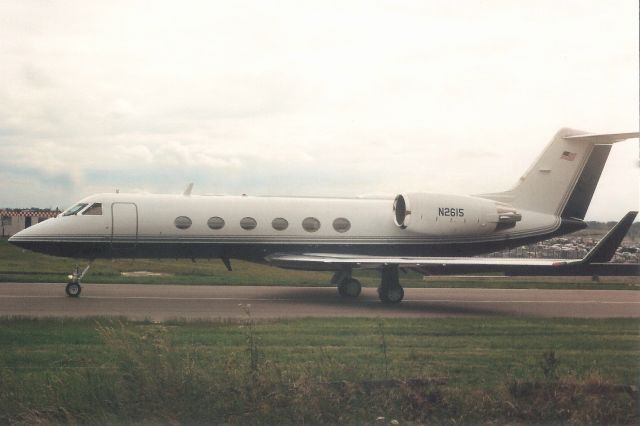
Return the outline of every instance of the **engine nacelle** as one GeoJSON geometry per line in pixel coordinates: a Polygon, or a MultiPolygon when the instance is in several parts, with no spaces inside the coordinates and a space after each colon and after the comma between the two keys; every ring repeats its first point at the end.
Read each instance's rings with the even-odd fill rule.
{"type": "Polygon", "coordinates": [[[491,200],[475,197],[444,194],[414,193],[396,195],[394,203],[394,221],[397,226],[403,229],[421,234],[437,236],[444,235],[470,236],[487,234],[515,227],[517,222],[521,220],[521,215],[511,206],[491,200]]]}

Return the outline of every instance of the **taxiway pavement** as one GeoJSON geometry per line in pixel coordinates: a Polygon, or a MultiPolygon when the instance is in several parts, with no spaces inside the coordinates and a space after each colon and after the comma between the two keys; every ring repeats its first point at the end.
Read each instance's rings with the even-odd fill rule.
{"type": "Polygon", "coordinates": [[[251,315],[255,318],[348,317],[435,317],[458,316],[515,316],[600,318],[609,317],[640,317],[640,291],[604,290],[459,289],[437,288],[405,288],[405,299],[401,304],[392,306],[381,304],[375,288],[365,288],[358,299],[345,299],[338,296],[335,288],[222,286],[84,284],[80,298],[70,298],[65,295],[64,284],[20,283],[0,283],[0,316],[55,317],[124,317],[132,319],[166,320],[171,319],[222,319],[245,318],[247,312],[239,305],[250,305],[251,315]]]}

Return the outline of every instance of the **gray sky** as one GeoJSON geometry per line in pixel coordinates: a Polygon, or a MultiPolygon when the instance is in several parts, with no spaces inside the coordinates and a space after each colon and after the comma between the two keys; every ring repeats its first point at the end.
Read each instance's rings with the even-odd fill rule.
{"type": "MultiPolygon", "coordinates": [[[[513,2],[509,0],[467,1],[204,1],[200,2],[122,1],[0,1],[0,207],[63,206],[92,193],[106,191],[181,192],[189,181],[196,182],[194,193],[334,195],[383,194],[412,191],[445,192],[468,194],[505,190],[512,186],[560,126],[599,132],[638,131],[638,0],[513,2]]],[[[639,208],[638,140],[615,145],[588,213],[588,220],[617,220],[628,210],[639,208]]]]}

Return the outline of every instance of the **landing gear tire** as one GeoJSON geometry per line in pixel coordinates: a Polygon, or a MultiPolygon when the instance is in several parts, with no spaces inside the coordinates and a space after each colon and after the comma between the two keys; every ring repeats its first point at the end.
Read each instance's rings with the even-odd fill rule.
{"type": "Polygon", "coordinates": [[[382,268],[381,275],[381,281],[380,286],[378,289],[378,294],[381,301],[387,304],[396,304],[402,301],[404,297],[404,291],[399,282],[399,273],[397,265],[389,265],[382,268]]]}
{"type": "Polygon", "coordinates": [[[378,287],[378,293],[379,297],[382,302],[388,304],[395,304],[399,303],[403,300],[404,296],[404,289],[400,286],[393,287],[378,287]]]}
{"type": "Polygon", "coordinates": [[[348,298],[355,298],[359,296],[361,292],[362,288],[361,283],[357,280],[352,278],[338,284],[338,291],[341,296],[348,298]]]}
{"type": "Polygon", "coordinates": [[[82,279],[86,274],[91,266],[91,262],[81,271],[78,265],[75,266],[72,273],[68,277],[69,281],[65,289],[67,296],[72,297],[79,297],[81,292],[81,287],[80,283],[82,279]]]}
{"type": "Polygon", "coordinates": [[[81,287],[79,283],[77,282],[69,282],[66,286],[65,290],[67,295],[70,297],[79,297],[79,296],[81,292],[81,287]]]}

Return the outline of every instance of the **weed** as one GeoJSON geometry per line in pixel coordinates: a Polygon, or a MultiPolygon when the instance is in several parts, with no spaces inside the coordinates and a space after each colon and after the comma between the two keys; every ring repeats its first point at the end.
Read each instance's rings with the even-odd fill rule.
{"type": "Polygon", "coordinates": [[[543,371],[544,378],[548,381],[554,381],[558,379],[557,369],[559,362],[558,358],[556,356],[555,351],[548,351],[543,354],[543,358],[540,364],[543,371]]]}
{"type": "Polygon", "coordinates": [[[389,377],[389,361],[387,351],[387,342],[383,323],[382,319],[378,318],[377,322],[378,330],[380,338],[380,348],[382,352],[383,356],[383,360],[384,376],[387,380],[389,377]]]}
{"type": "Polygon", "coordinates": [[[255,328],[255,322],[251,313],[251,305],[249,304],[244,305],[239,303],[239,306],[247,316],[246,326],[247,333],[246,331],[247,352],[249,356],[249,372],[252,379],[255,380],[258,374],[258,370],[259,356],[255,328]]]}

